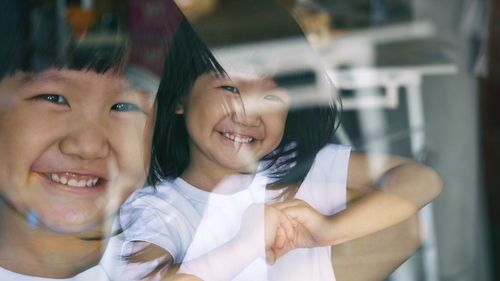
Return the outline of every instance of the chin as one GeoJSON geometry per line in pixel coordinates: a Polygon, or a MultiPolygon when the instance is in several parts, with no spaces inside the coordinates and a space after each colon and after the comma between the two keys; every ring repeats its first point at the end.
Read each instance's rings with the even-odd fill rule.
{"type": "Polygon", "coordinates": [[[72,235],[80,237],[90,236],[89,233],[100,233],[105,232],[105,227],[103,223],[86,223],[72,224],[69,222],[64,222],[62,223],[58,222],[54,223],[48,222],[43,225],[49,231],[54,233],[68,235],[72,235]]]}
{"type": "Polygon", "coordinates": [[[102,231],[106,221],[102,215],[98,215],[86,216],[81,214],[77,212],[73,212],[73,215],[69,213],[54,218],[54,213],[50,214],[52,215],[36,217],[36,214],[31,213],[27,215],[27,219],[30,224],[45,228],[51,232],[62,234],[74,234],[76,235],[89,232],[102,231]]]}
{"type": "Polygon", "coordinates": [[[234,163],[234,162],[227,166],[229,167],[229,168],[238,173],[246,174],[255,173],[257,172],[258,166],[259,163],[254,161],[253,161],[249,163],[244,162],[236,163],[234,163]]]}

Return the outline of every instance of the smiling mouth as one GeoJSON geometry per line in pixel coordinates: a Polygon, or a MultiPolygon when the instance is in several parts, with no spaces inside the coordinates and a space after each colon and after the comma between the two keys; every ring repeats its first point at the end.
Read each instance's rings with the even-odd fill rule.
{"type": "Polygon", "coordinates": [[[241,135],[228,132],[222,132],[224,133],[220,133],[226,138],[229,139],[234,142],[239,143],[252,143],[254,140],[254,138],[249,136],[241,135]]]}
{"type": "Polygon", "coordinates": [[[100,177],[87,175],[79,175],[71,173],[46,173],[45,176],[50,180],[54,182],[59,184],[64,185],[71,187],[82,187],[91,188],[97,186],[102,180],[100,177]]]}

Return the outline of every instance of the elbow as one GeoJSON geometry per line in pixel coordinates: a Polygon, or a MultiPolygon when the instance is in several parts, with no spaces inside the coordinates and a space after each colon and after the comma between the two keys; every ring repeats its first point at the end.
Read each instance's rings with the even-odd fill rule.
{"type": "Polygon", "coordinates": [[[407,163],[399,166],[393,169],[385,180],[385,184],[384,189],[398,196],[411,202],[419,209],[431,202],[443,191],[443,182],[437,172],[433,169],[427,166],[416,163],[407,163]]]}
{"type": "Polygon", "coordinates": [[[427,166],[421,165],[419,164],[418,174],[419,182],[418,187],[418,191],[414,195],[416,205],[421,208],[430,203],[439,196],[443,189],[443,182],[441,178],[437,172],[433,169],[427,166]]]}
{"type": "Polygon", "coordinates": [[[427,184],[426,183],[428,196],[426,204],[430,203],[432,201],[439,196],[439,195],[442,191],[444,186],[443,182],[439,174],[433,169],[429,167],[425,167],[426,171],[426,176],[425,176],[427,184]]]}

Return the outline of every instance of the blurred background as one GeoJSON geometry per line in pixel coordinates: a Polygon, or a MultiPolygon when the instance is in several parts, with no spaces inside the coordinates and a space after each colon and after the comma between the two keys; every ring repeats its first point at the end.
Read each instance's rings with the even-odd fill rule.
{"type": "MultiPolygon", "coordinates": [[[[337,93],[332,86],[321,79],[325,69],[329,79],[333,80],[343,101],[344,112],[343,123],[334,141],[350,144],[357,150],[393,153],[417,159],[435,168],[444,180],[445,189],[438,199],[420,212],[422,245],[415,255],[389,278],[393,281],[439,281],[500,280],[500,215],[496,202],[500,199],[498,168],[500,164],[500,95],[500,67],[498,55],[491,51],[500,48],[500,26],[493,21],[500,16],[500,4],[483,0],[280,0],[300,26],[324,63],[321,70],[307,63],[296,39],[300,34],[268,6],[270,0],[175,0],[208,44],[219,52],[225,52],[244,62],[258,67],[278,69],[278,75],[303,93],[318,90],[337,93]],[[271,67],[266,56],[277,53],[289,57],[293,63],[273,61],[271,67]]],[[[100,50],[107,46],[112,50],[130,40],[140,43],[130,53],[135,63],[159,74],[162,66],[158,62],[163,60],[163,44],[157,44],[158,19],[168,16],[163,0],[39,0],[25,1],[37,7],[31,15],[24,15],[22,7],[9,0],[2,0],[5,8],[29,20],[38,30],[30,39],[41,50],[64,53],[66,46],[77,43],[79,55],[83,57],[98,46],[100,50]]],[[[44,57],[34,52],[33,63],[43,64],[44,57]]]]}

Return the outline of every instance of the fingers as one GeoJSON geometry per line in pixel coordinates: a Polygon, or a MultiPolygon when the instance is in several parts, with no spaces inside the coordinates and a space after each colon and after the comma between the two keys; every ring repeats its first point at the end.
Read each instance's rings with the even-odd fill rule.
{"type": "Polygon", "coordinates": [[[283,255],[292,250],[299,247],[311,247],[326,243],[321,242],[326,239],[326,235],[331,235],[324,231],[326,223],[326,217],[314,209],[308,204],[301,200],[291,200],[289,201],[265,206],[266,248],[266,261],[270,264],[272,264],[283,255]]]}
{"type": "Polygon", "coordinates": [[[266,250],[266,263],[270,265],[273,265],[276,261],[277,258],[276,257],[275,253],[273,249],[268,249],[270,250],[266,250]]]}
{"type": "Polygon", "coordinates": [[[285,239],[281,241],[284,243],[282,243],[276,244],[272,247],[266,251],[267,255],[266,258],[266,262],[271,265],[273,264],[284,255],[295,248],[294,245],[295,245],[294,241],[293,241],[285,239]]]}
{"type": "Polygon", "coordinates": [[[293,227],[297,227],[298,224],[304,224],[307,218],[316,213],[316,212],[310,205],[303,201],[295,199],[287,202],[284,202],[272,205],[286,215],[290,219],[292,223],[293,227]]]}
{"type": "Polygon", "coordinates": [[[266,205],[265,221],[266,233],[266,262],[269,264],[273,264],[281,256],[293,248],[294,242],[296,235],[293,224],[289,217],[283,212],[272,206],[266,205]]]}
{"type": "Polygon", "coordinates": [[[274,234],[282,234],[284,238],[289,240],[293,240],[294,236],[294,229],[293,224],[289,217],[283,212],[276,208],[272,206],[266,205],[266,227],[271,228],[274,234]]]}
{"type": "Polygon", "coordinates": [[[273,265],[276,261],[278,259],[285,253],[288,251],[285,247],[291,244],[287,237],[283,228],[279,226],[277,233],[275,241],[273,246],[266,250],[266,261],[269,265],[273,265]]]}
{"type": "Polygon", "coordinates": [[[306,214],[304,213],[304,209],[301,207],[289,207],[282,209],[282,212],[288,216],[291,221],[293,221],[292,225],[297,228],[298,224],[302,224],[306,223],[306,214]]]}
{"type": "Polygon", "coordinates": [[[295,233],[294,224],[286,214],[280,211],[282,219],[280,224],[280,228],[284,233],[285,237],[286,235],[286,240],[293,240],[295,236],[295,233]]]}
{"type": "Polygon", "coordinates": [[[287,237],[283,228],[282,227],[278,227],[278,231],[277,231],[274,243],[273,248],[277,248],[280,249],[284,247],[286,242],[287,242],[287,237]]]}

